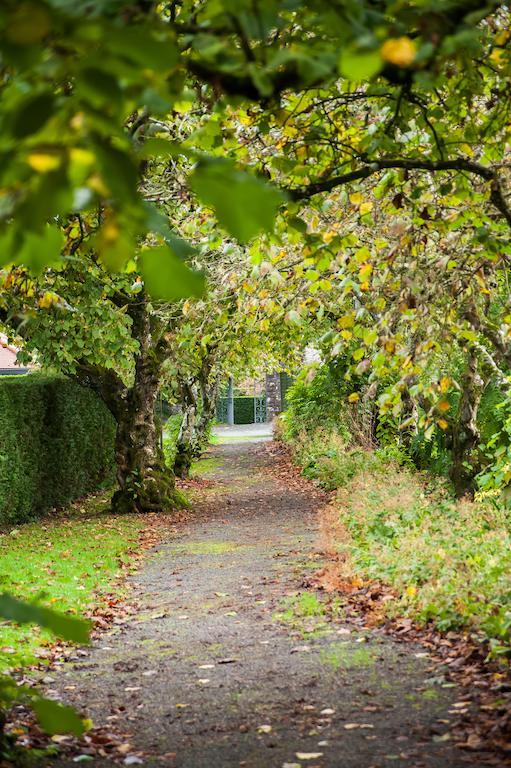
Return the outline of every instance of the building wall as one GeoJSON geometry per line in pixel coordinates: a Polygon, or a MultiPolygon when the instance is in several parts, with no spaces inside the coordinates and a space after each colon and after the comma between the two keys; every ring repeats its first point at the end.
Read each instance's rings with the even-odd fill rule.
{"type": "Polygon", "coordinates": [[[0,340],[0,368],[5,369],[16,368],[20,367],[16,362],[17,351],[13,348],[6,344],[0,340]]]}
{"type": "Polygon", "coordinates": [[[16,360],[18,350],[7,342],[7,337],[0,334],[0,375],[23,373],[28,372],[28,368],[17,363],[16,360]]]}

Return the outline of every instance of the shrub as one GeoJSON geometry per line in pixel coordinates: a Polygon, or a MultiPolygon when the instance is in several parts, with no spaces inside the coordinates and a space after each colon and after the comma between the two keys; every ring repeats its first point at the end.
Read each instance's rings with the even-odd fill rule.
{"type": "Polygon", "coordinates": [[[297,462],[302,468],[302,474],[327,490],[331,490],[342,487],[348,483],[364,466],[379,461],[375,454],[360,448],[348,449],[346,442],[338,433],[325,430],[316,430],[311,436],[306,433],[299,434],[293,442],[293,453],[297,462]]]}
{"type": "Polygon", "coordinates": [[[115,421],[110,413],[94,392],[64,377],[31,374],[26,376],[8,376],[0,378],[0,524],[10,524],[24,521],[40,515],[54,507],[61,506],[112,481],[114,477],[114,455],[115,421]]]}
{"type": "Polygon", "coordinates": [[[383,582],[395,588],[396,599],[384,603],[388,615],[407,615],[423,624],[431,622],[441,631],[466,628],[488,642],[492,656],[511,657],[511,598],[509,574],[511,569],[511,510],[497,504],[491,494],[479,494],[475,501],[455,501],[449,493],[447,482],[438,479],[426,486],[420,474],[406,466],[401,454],[387,448],[375,451],[349,450],[336,433],[323,430],[311,435],[303,433],[293,441],[294,458],[303,468],[303,474],[330,490],[339,489],[334,502],[339,511],[341,527],[332,535],[345,534],[337,543],[347,567],[358,577],[383,582]]]}
{"type": "Polygon", "coordinates": [[[350,434],[346,424],[347,409],[345,400],[346,384],[341,376],[341,372],[332,366],[324,365],[320,367],[312,366],[304,369],[286,392],[287,409],[281,417],[283,426],[282,431],[285,440],[294,440],[302,431],[313,432],[319,428],[329,428],[338,432],[345,441],[349,441],[350,434]]]}

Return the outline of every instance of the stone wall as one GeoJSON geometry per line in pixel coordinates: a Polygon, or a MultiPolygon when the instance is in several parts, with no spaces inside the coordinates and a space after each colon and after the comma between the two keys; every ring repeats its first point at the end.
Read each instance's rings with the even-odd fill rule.
{"type": "Polygon", "coordinates": [[[280,374],[275,372],[276,373],[267,374],[266,379],[266,418],[267,422],[271,422],[282,410],[282,402],[281,381],[280,374]]]}

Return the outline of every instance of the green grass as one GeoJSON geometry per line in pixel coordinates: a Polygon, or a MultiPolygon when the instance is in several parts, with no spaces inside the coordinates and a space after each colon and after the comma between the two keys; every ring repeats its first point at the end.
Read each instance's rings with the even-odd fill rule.
{"type": "Polygon", "coordinates": [[[297,595],[285,598],[281,603],[281,610],[272,615],[274,620],[286,624],[292,628],[299,631],[304,639],[308,639],[314,636],[322,635],[327,629],[328,623],[326,620],[326,609],[323,603],[319,601],[315,593],[311,592],[304,592],[297,595]]]}
{"type": "Polygon", "coordinates": [[[200,459],[192,464],[190,474],[193,477],[201,476],[217,470],[223,467],[223,463],[221,460],[214,458],[207,458],[205,459],[200,459]]]}
{"type": "MultiPolygon", "coordinates": [[[[40,601],[44,605],[56,610],[73,614],[80,614],[102,602],[102,598],[128,559],[128,552],[136,547],[139,536],[146,523],[143,517],[135,516],[118,517],[108,513],[108,495],[91,497],[72,506],[65,517],[48,518],[24,525],[0,534],[0,591],[8,591],[21,598],[40,601]]],[[[52,634],[36,627],[17,626],[1,621],[0,626],[0,671],[36,663],[40,652],[52,642],[52,634]]]]}
{"type": "Polygon", "coordinates": [[[320,656],[320,661],[325,665],[330,667],[336,671],[340,669],[351,669],[359,667],[368,667],[375,664],[375,657],[368,648],[361,645],[355,645],[349,642],[343,643],[333,643],[321,651],[320,656]]]}

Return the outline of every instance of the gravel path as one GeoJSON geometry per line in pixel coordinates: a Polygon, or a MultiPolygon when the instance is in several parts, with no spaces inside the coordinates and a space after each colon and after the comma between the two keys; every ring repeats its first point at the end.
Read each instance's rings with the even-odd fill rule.
{"type": "MultiPolygon", "coordinates": [[[[442,739],[452,716],[448,712],[457,696],[453,688],[442,688],[420,648],[398,644],[380,634],[346,622],[340,602],[336,616],[324,611],[316,593],[307,589],[307,578],[322,564],[317,548],[316,510],[321,502],[319,495],[278,478],[268,471],[273,459],[267,444],[237,443],[215,446],[204,466],[214,483],[201,497],[191,522],[183,524],[180,536],[157,547],[135,579],[135,596],[140,606],[139,613],[101,638],[86,657],[64,667],[56,686],[68,701],[85,709],[97,724],[109,721],[131,735],[128,764],[163,765],[172,768],[276,768],[300,766],[304,768],[459,768],[472,759],[442,739]]],[[[107,761],[95,760],[87,765],[103,765],[107,761]]]]}

